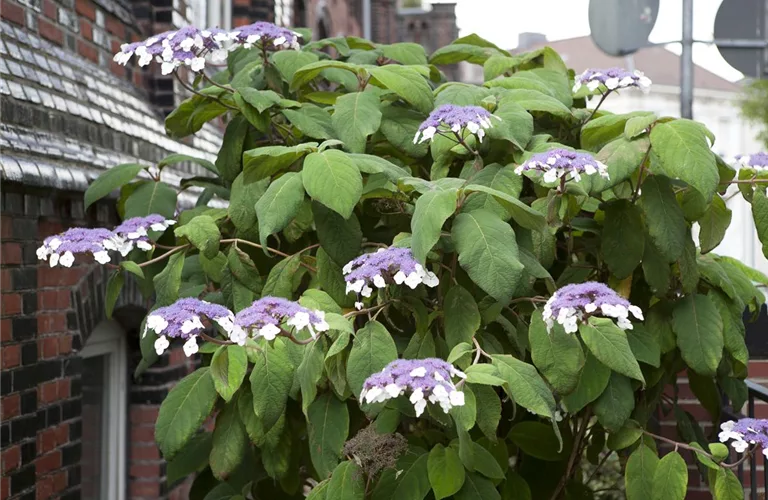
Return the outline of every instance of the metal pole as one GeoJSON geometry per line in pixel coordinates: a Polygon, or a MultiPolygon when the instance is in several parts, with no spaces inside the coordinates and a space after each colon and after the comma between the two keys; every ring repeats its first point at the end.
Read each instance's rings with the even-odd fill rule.
{"type": "Polygon", "coordinates": [[[692,50],[693,44],[693,0],[682,0],[682,42],[681,65],[681,80],[680,84],[681,88],[681,117],[691,119],[693,116],[692,110],[693,98],[693,87],[694,83],[693,72],[692,50]]]}
{"type": "Polygon", "coordinates": [[[371,29],[371,0],[362,0],[363,27],[363,39],[371,40],[372,36],[371,29]]]}

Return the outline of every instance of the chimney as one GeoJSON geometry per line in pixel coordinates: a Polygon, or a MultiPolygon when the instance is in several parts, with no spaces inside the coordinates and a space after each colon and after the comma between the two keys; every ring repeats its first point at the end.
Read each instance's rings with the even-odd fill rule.
{"type": "Polygon", "coordinates": [[[517,50],[525,50],[535,46],[545,45],[547,41],[546,35],[541,33],[529,32],[524,32],[519,34],[518,39],[518,43],[517,50]]]}

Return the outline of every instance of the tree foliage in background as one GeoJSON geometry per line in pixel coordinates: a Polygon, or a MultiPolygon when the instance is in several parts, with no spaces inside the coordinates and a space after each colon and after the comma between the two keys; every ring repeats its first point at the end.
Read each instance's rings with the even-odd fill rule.
{"type": "MultiPolygon", "coordinates": [[[[311,42],[298,51],[265,52],[239,49],[230,54],[226,68],[166,118],[167,133],[178,138],[194,135],[206,122],[222,117],[227,127],[216,163],[200,161],[212,175],[183,180],[181,188],[203,187],[197,206],[176,214],[178,224],[160,236],[153,256],[136,252],[114,273],[108,305],[113,304],[125,273],[131,273],[159,307],[182,297],[199,297],[238,312],[260,296],[281,296],[326,313],[331,329],[316,340],[280,337],[232,345],[214,330],[200,349],[201,367],[180,382],[162,404],[156,435],[172,483],[194,473],[190,498],[309,498],[313,500],[612,498],[624,490],[628,499],[683,499],[689,481],[683,453],[695,453],[716,499],[743,498],[723,446],[678,404],[677,375],[685,371],[693,393],[717,424],[723,397],[739,409],[746,399],[747,353],[741,316],[745,309],[755,313],[765,299],[753,283],[767,278],[733,260],[710,253],[721,241],[731,220],[722,195],[737,173],[709,149],[714,136],[700,123],[639,112],[620,115],[586,109],[588,88],[573,92],[574,74],[549,47],[515,56],[472,34],[427,56],[421,46],[407,43],[379,45],[349,36],[311,42]],[[466,372],[465,403],[446,414],[433,405],[418,419],[406,396],[373,405],[359,402],[362,381],[396,358],[444,358],[466,372]],[[569,335],[558,325],[549,333],[541,317],[541,305],[561,286],[589,281],[602,281],[643,310],[645,319],[626,331],[598,318],[569,335]],[[387,245],[406,247],[441,280],[437,287],[375,289],[362,314],[354,308],[355,294],[346,294],[342,266],[363,252],[387,245]],[[498,117],[483,143],[468,135],[460,144],[437,135],[431,143],[413,143],[419,124],[440,104],[479,105],[498,117]],[[567,147],[588,152],[607,165],[610,178],[587,176],[560,186],[514,172],[531,154],[567,147]],[[483,65],[487,81],[482,86],[444,81],[438,66],[462,61],[483,65]],[[665,455],[653,431],[660,418],[675,418],[683,441],[665,455]],[[229,201],[228,209],[206,206],[214,195],[229,201]],[[199,428],[208,417],[216,417],[213,432],[199,428]],[[694,240],[691,229],[696,222],[702,228],[694,240]],[[623,473],[602,475],[603,466],[623,473]]],[[[124,175],[106,172],[85,195],[91,202],[119,188],[118,212],[124,218],[155,213],[173,218],[178,194],[157,175],[133,179],[139,170],[120,166],[124,175]]],[[[755,172],[740,171],[740,189],[752,206],[761,240],[768,243],[768,200],[755,172]]],[[[152,332],[142,339],[142,370],[157,360],[152,332]]]]}
{"type": "Polygon", "coordinates": [[[762,142],[764,146],[768,147],[768,81],[764,80],[754,80],[743,87],[743,94],[741,104],[741,110],[742,114],[746,119],[760,127],[760,131],[755,137],[762,142]]]}

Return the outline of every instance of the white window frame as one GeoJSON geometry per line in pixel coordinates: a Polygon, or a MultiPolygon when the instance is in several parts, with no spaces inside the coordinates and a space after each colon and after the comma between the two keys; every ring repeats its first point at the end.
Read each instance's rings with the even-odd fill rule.
{"type": "Polygon", "coordinates": [[[81,358],[85,359],[108,354],[106,368],[108,375],[108,399],[105,403],[103,420],[104,424],[102,441],[107,447],[106,455],[110,459],[102,461],[102,498],[113,500],[126,500],[126,461],[127,451],[126,447],[127,415],[127,349],[124,331],[117,321],[107,320],[97,325],[80,353],[81,358]]]}

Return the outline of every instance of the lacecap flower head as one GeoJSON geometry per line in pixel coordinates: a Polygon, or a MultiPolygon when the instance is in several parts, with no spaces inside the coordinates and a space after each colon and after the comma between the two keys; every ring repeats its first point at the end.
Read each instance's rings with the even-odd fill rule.
{"type": "Polygon", "coordinates": [[[158,214],[151,214],[145,217],[136,217],[125,220],[115,228],[113,232],[120,242],[118,249],[123,256],[127,255],[135,246],[142,250],[150,250],[153,246],[148,237],[148,230],[161,232],[177,222],[176,221],[167,219],[163,216],[158,214]]]}
{"type": "Polygon", "coordinates": [[[744,168],[750,168],[759,171],[768,169],[768,153],[762,152],[750,155],[736,155],[735,160],[736,166],[744,168]]]}
{"type": "Polygon", "coordinates": [[[297,331],[306,329],[314,339],[318,332],[329,331],[329,325],[325,320],[325,315],[324,311],[308,309],[295,302],[283,298],[267,296],[256,301],[250,306],[242,310],[235,315],[233,328],[229,339],[244,344],[249,331],[254,331],[256,336],[263,337],[268,340],[272,340],[282,331],[280,325],[284,323],[289,326],[294,327],[297,331]]]}
{"type": "Polygon", "coordinates": [[[732,441],[730,444],[736,452],[741,453],[745,452],[750,444],[757,444],[761,446],[763,455],[768,459],[768,420],[764,419],[744,418],[737,421],[731,421],[723,422],[720,427],[719,440],[724,443],[732,441]]]}
{"type": "Polygon", "coordinates": [[[139,66],[149,65],[153,60],[161,64],[161,72],[165,75],[169,74],[182,65],[187,66],[191,71],[198,72],[204,70],[206,63],[206,56],[210,55],[214,62],[220,62],[226,59],[227,50],[223,44],[230,39],[229,33],[219,29],[202,30],[192,26],[188,26],[175,31],[170,31],[151,37],[144,41],[121,46],[121,50],[112,59],[119,64],[124,65],[135,55],[138,59],[139,66]]]}
{"type": "Polygon", "coordinates": [[[605,69],[588,69],[580,75],[576,76],[573,92],[577,92],[582,86],[586,86],[591,92],[603,85],[609,90],[632,87],[636,87],[647,93],[652,83],[650,79],[641,72],[636,70],[631,72],[621,68],[616,67],[605,69]]]}
{"type": "Polygon", "coordinates": [[[598,174],[602,177],[608,179],[609,175],[606,165],[594,158],[591,154],[557,148],[531,156],[527,161],[515,168],[514,172],[519,175],[526,171],[538,171],[543,173],[543,181],[548,182],[554,182],[563,176],[570,173],[572,179],[578,182],[582,175],[591,175],[598,174]]]}
{"type": "MultiPolygon", "coordinates": [[[[404,283],[412,289],[422,283],[429,287],[436,287],[440,282],[435,274],[427,270],[415,260],[411,250],[407,248],[389,247],[379,249],[375,252],[364,254],[354,259],[345,265],[342,270],[346,280],[346,293],[354,292],[364,297],[370,297],[374,287],[383,288],[392,283],[400,285],[404,283]]],[[[356,309],[362,309],[362,302],[356,302],[356,309]]]]}
{"type": "Polygon", "coordinates": [[[618,327],[624,330],[631,330],[633,326],[629,319],[630,312],[637,320],[643,320],[643,314],[641,309],[619,295],[605,284],[598,282],[587,282],[579,284],[569,284],[557,290],[545,304],[542,316],[549,332],[556,322],[564,327],[565,333],[573,333],[578,331],[578,324],[590,316],[601,316],[616,319],[618,327]]]}
{"type": "Polygon", "coordinates": [[[456,388],[452,380],[453,377],[466,378],[466,375],[447,362],[437,358],[425,358],[427,359],[407,360],[399,359],[390,363],[381,371],[372,375],[365,380],[360,397],[360,402],[371,403],[379,403],[399,396],[406,393],[410,393],[409,401],[413,404],[417,417],[423,413],[428,402],[439,405],[447,414],[453,406],[463,406],[465,402],[464,393],[456,388]]]}
{"type": "Polygon", "coordinates": [[[157,354],[161,355],[170,345],[169,338],[181,338],[186,340],[183,349],[187,357],[198,351],[197,336],[206,328],[201,319],[206,319],[216,322],[229,334],[233,328],[234,314],[225,307],[194,298],[183,298],[168,306],[159,308],[153,311],[147,316],[143,336],[146,335],[147,330],[153,330],[158,336],[154,346],[157,354]]]}
{"type": "Polygon", "coordinates": [[[448,131],[458,134],[465,128],[482,142],[486,130],[492,127],[491,117],[501,120],[498,116],[493,115],[484,108],[477,106],[461,106],[450,104],[444,104],[435,109],[420,126],[414,138],[414,144],[424,142],[432,139],[436,133],[448,131]]]}
{"type": "Polygon", "coordinates": [[[231,39],[236,42],[242,44],[244,48],[249,48],[261,41],[264,48],[274,50],[289,49],[300,50],[299,42],[300,34],[289,29],[278,26],[268,22],[260,21],[249,25],[239,27],[233,30],[230,34],[231,39]]]}
{"type": "Polygon", "coordinates": [[[102,228],[72,228],[60,234],[48,237],[44,241],[42,246],[38,248],[36,252],[38,259],[48,261],[51,268],[59,264],[65,267],[71,267],[74,262],[74,254],[91,253],[97,262],[104,264],[111,261],[109,250],[117,250],[121,242],[112,231],[102,228]]]}

